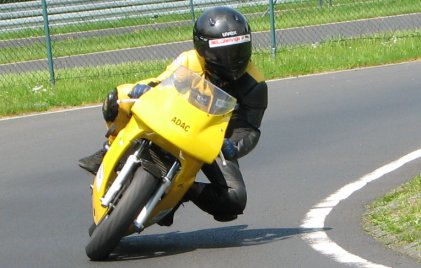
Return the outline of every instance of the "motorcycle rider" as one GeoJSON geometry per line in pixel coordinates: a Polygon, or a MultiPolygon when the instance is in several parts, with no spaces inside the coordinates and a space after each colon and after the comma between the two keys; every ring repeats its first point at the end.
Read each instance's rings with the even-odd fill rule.
{"type": "MultiPolygon", "coordinates": [[[[229,123],[222,149],[226,165],[219,156],[212,164],[205,164],[201,169],[211,183],[195,182],[186,195],[186,201],[190,200],[204,211],[212,215],[216,221],[230,221],[236,219],[238,214],[242,214],[245,208],[247,199],[246,189],[238,163],[238,159],[246,155],[254,149],[258,142],[260,135],[260,126],[268,101],[267,85],[263,77],[250,60],[252,52],[251,33],[250,27],[244,16],[235,9],[227,7],[214,7],[205,10],[195,23],[193,31],[193,37],[194,49],[181,53],[167,69],[155,79],[150,79],[148,83],[136,84],[128,95],[133,98],[137,98],[171,74],[178,66],[182,65],[201,75],[237,99],[238,105],[229,123]]],[[[103,106],[103,114],[108,125],[119,120],[118,92],[114,90],[108,94],[103,106]]],[[[79,166],[95,174],[99,167],[106,152],[105,147],[94,154],[79,160],[79,166]]],[[[174,212],[178,207],[173,210],[173,213],[163,219],[159,224],[168,226],[172,224],[174,212]]],[[[113,132],[110,141],[117,134],[113,132]]]]}

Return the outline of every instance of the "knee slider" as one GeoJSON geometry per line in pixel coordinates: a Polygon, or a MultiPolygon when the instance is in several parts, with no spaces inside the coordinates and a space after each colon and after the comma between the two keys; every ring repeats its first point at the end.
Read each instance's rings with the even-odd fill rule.
{"type": "Polygon", "coordinates": [[[242,214],[246,206],[247,198],[246,192],[244,187],[240,187],[235,189],[233,188],[228,189],[226,196],[227,200],[226,204],[227,210],[229,210],[231,215],[237,215],[242,214]]]}

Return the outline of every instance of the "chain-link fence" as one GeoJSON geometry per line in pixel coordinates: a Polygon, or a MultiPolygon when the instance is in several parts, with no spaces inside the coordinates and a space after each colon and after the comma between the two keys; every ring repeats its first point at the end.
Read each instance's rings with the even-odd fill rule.
{"type": "MultiPolygon", "coordinates": [[[[192,27],[195,20],[204,9],[213,6],[231,6],[241,11],[248,19],[253,31],[253,42],[255,51],[262,53],[276,53],[278,47],[293,47],[298,45],[315,43],[340,38],[356,37],[375,33],[412,30],[421,28],[421,2],[417,0],[271,0],[267,1],[251,0],[238,1],[220,0],[125,0],[118,1],[106,0],[64,0],[8,1],[2,0],[0,6],[0,88],[21,83],[23,78],[36,81],[42,81],[79,78],[93,70],[101,71],[111,66],[120,65],[119,72],[129,71],[130,67],[123,68],[132,63],[141,63],[152,71],[159,69],[183,51],[192,48],[192,27]]],[[[102,74],[110,75],[107,71],[102,74]]]]}

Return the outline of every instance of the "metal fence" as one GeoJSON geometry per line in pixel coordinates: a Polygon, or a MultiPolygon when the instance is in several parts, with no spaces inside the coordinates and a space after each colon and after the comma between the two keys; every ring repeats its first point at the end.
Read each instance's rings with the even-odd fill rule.
{"type": "MultiPolygon", "coordinates": [[[[253,31],[253,41],[255,52],[276,54],[278,47],[293,47],[299,45],[315,43],[333,39],[355,37],[377,33],[421,29],[421,4],[419,0],[268,0],[264,1],[254,0],[233,1],[225,0],[125,0],[118,1],[106,0],[42,0],[13,3],[0,2],[0,88],[22,82],[15,76],[24,74],[35,81],[42,80],[73,79],[71,70],[86,68],[103,68],[107,66],[130,63],[168,61],[174,58],[182,51],[192,48],[192,27],[195,20],[205,8],[218,5],[235,7],[247,17],[253,31]]],[[[83,79],[83,72],[78,72],[76,76],[83,79]]],[[[156,65],[150,64],[151,68],[156,65]]]]}

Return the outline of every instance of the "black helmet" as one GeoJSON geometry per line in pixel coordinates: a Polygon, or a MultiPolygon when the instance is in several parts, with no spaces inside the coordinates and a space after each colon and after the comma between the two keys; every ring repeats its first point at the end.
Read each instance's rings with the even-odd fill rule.
{"type": "Polygon", "coordinates": [[[210,76],[214,75],[221,79],[228,80],[235,80],[243,75],[249,62],[252,53],[251,36],[251,32],[250,27],[245,18],[240,12],[228,7],[215,7],[206,10],[197,20],[194,26],[193,33],[193,37],[194,47],[199,54],[205,59],[205,68],[210,76]]]}

